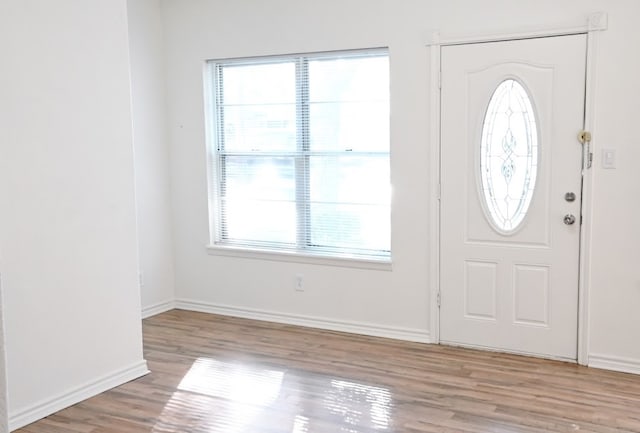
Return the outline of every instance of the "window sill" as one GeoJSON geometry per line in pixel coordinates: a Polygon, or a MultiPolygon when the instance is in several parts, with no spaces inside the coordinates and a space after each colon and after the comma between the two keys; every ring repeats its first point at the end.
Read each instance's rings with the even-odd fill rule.
{"type": "Polygon", "coordinates": [[[322,255],[317,255],[309,253],[290,252],[271,250],[263,250],[217,245],[208,245],[206,248],[209,255],[233,257],[246,259],[265,260],[285,262],[344,267],[348,268],[365,269],[380,271],[392,271],[392,263],[390,259],[369,259],[346,257],[330,257],[322,255]]]}

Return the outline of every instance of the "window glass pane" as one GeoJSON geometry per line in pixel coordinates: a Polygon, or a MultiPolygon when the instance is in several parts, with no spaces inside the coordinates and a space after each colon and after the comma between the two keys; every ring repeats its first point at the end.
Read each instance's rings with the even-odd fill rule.
{"type": "Polygon", "coordinates": [[[254,156],[222,156],[220,160],[220,166],[224,175],[221,191],[223,202],[223,231],[225,239],[234,241],[251,240],[256,242],[295,243],[296,235],[295,177],[294,158],[281,157],[277,158],[254,156]]]}
{"type": "Polygon", "coordinates": [[[296,151],[296,110],[294,104],[284,104],[282,105],[266,105],[232,106],[224,108],[223,126],[224,150],[232,152],[237,151],[247,152],[252,151],[296,151]]]}
{"type": "Polygon", "coordinates": [[[309,61],[309,92],[310,102],[361,101],[389,101],[389,68],[388,57],[384,56],[376,57],[359,57],[344,59],[313,59],[309,61]]]}
{"type": "Polygon", "coordinates": [[[312,203],[310,207],[311,231],[310,242],[312,246],[316,246],[357,250],[373,250],[369,253],[376,251],[390,251],[390,236],[388,228],[390,224],[389,208],[385,206],[346,204],[312,203]]]}
{"type": "Polygon", "coordinates": [[[310,197],[313,202],[352,203],[365,204],[376,204],[390,206],[390,185],[389,160],[387,156],[375,157],[361,157],[353,156],[333,157],[315,156],[310,158],[310,197]]]}
{"type": "Polygon", "coordinates": [[[224,105],[239,104],[268,104],[295,103],[296,99],[295,80],[295,64],[292,62],[281,63],[225,65],[222,69],[222,101],[224,105]]]}
{"type": "Polygon", "coordinates": [[[295,244],[296,238],[296,206],[294,202],[273,202],[257,200],[234,199],[223,200],[223,238],[227,241],[250,241],[254,245],[262,243],[282,243],[295,244]]]}
{"type": "Polygon", "coordinates": [[[369,157],[343,156],[341,157],[310,157],[310,197],[311,245],[335,248],[364,249],[383,251],[390,251],[390,198],[389,165],[388,157],[369,157]]]}
{"type": "Polygon", "coordinates": [[[246,199],[255,199],[289,201],[295,201],[295,175],[294,158],[278,157],[265,157],[228,156],[220,158],[224,176],[222,196],[246,199]]]}
{"type": "Polygon", "coordinates": [[[335,103],[311,103],[309,109],[310,147],[311,151],[370,151],[389,152],[389,106],[387,102],[337,102],[335,103]]]}

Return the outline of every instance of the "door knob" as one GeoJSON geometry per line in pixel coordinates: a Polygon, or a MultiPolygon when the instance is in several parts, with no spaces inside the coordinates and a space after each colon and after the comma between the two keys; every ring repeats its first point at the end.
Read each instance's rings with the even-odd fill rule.
{"type": "Polygon", "coordinates": [[[568,214],[564,216],[564,224],[568,225],[572,225],[576,222],[576,218],[575,216],[571,214],[568,214]]]}

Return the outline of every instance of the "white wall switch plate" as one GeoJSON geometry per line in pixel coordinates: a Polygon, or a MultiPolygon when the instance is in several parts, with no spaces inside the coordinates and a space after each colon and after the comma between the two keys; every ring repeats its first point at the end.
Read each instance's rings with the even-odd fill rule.
{"type": "Polygon", "coordinates": [[[602,168],[609,169],[615,169],[616,167],[616,150],[612,149],[602,149],[602,168]]]}

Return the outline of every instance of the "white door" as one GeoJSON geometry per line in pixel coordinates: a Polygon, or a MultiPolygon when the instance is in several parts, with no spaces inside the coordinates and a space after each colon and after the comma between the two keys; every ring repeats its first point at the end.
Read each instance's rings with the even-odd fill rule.
{"type": "Polygon", "coordinates": [[[586,35],[566,36],[450,46],[442,47],[441,130],[441,287],[440,340],[444,343],[573,360],[577,359],[579,249],[582,171],[582,147],[577,137],[584,124],[586,35]]]}

